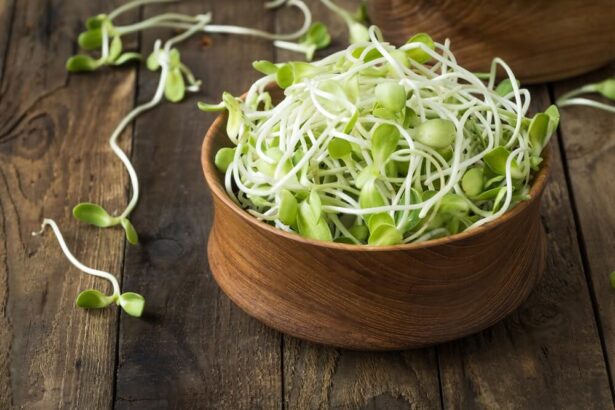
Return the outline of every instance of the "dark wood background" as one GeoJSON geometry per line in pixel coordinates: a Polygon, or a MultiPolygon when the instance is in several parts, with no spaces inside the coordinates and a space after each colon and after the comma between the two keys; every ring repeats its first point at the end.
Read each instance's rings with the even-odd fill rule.
{"type": "MultiPolygon", "coordinates": [[[[613,409],[613,370],[615,366],[615,291],[609,288],[608,273],[615,268],[615,164],[615,115],[584,108],[563,108],[561,126],[554,143],[554,171],[545,196],[542,215],[549,239],[548,269],[527,303],[500,324],[462,340],[422,350],[386,353],[363,353],[319,346],[282,335],[245,315],[223,295],[212,279],[204,250],[213,212],[198,159],[202,137],[214,117],[196,110],[197,99],[216,101],[225,89],[240,95],[258,75],[249,66],[254,59],[282,60],[299,56],[275,50],[269,42],[248,37],[213,36],[208,46],[197,36],[181,46],[183,57],[203,82],[202,92],[179,104],[166,103],[138,119],[122,139],[140,175],[143,193],[132,219],[142,238],[139,247],[127,246],[120,229],[100,230],[74,222],[70,211],[77,202],[88,200],[100,203],[110,210],[121,209],[127,201],[129,182],[125,171],[106,143],[115,125],[133,106],[152,97],[158,76],[136,66],[71,76],[63,69],[66,58],[77,51],[75,40],[86,17],[112,9],[118,3],[99,0],[0,0],[0,408],[227,408],[231,409],[308,408],[470,408],[613,409]],[[58,220],[74,253],[86,263],[120,275],[124,289],[144,294],[148,302],[143,319],[130,318],[115,308],[92,313],[73,306],[79,290],[107,285],[70,267],[52,235],[31,237],[44,216],[58,220]]],[[[256,0],[183,1],[172,8],[189,13],[212,11],[215,21],[282,31],[299,25],[292,11],[266,12],[256,0]]],[[[579,78],[532,87],[534,109],[544,109],[555,97],[573,87],[614,74],[615,65],[579,78]]],[[[329,23],[334,40],[332,51],[344,46],[345,26],[312,0],[315,17],[329,23]]],[[[156,37],[170,35],[168,31],[147,31],[133,40],[131,47],[147,53],[156,37]]],[[[154,5],[127,15],[127,20],[159,13],[164,7],[154,5]]]]}

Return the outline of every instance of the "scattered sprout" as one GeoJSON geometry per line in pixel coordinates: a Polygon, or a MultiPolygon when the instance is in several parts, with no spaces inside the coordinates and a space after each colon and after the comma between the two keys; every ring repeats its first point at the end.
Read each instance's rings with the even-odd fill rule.
{"type": "Polygon", "coordinates": [[[104,308],[114,303],[122,307],[127,314],[136,317],[141,317],[145,304],[145,299],[141,295],[131,292],[121,293],[118,280],[111,274],[107,272],[94,269],[86,266],[79,261],[70,251],[57,224],[51,219],[44,219],[39,232],[33,232],[33,236],[42,234],[47,226],[51,227],[63,252],[70,263],[85,273],[108,280],[112,284],[113,292],[110,296],[94,289],[89,289],[81,292],[76,299],[76,305],[82,308],[89,309],[99,309],[104,308]]]}
{"type": "Polygon", "coordinates": [[[592,107],[615,113],[615,106],[607,104],[587,98],[579,98],[578,95],[590,93],[599,93],[605,98],[611,101],[615,101],[615,78],[608,78],[599,83],[589,84],[570,91],[561,96],[556,102],[557,105],[561,107],[577,105],[592,107]]]}
{"type": "Polygon", "coordinates": [[[349,34],[349,43],[358,43],[365,42],[369,40],[368,30],[365,24],[365,8],[361,12],[354,16],[347,11],[337,5],[330,0],[321,0],[322,3],[332,11],[343,19],[347,25],[349,34]]]}

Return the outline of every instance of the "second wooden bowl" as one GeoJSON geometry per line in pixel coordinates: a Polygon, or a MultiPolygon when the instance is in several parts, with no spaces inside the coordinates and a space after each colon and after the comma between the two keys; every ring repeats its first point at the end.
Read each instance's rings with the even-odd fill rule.
{"type": "Polygon", "coordinates": [[[479,331],[497,322],[513,311],[528,295],[545,266],[546,241],[539,215],[540,199],[549,174],[549,154],[534,181],[530,200],[520,203],[496,221],[470,231],[422,243],[380,247],[349,245],[310,240],[279,230],[256,219],[240,208],[229,198],[222,183],[222,176],[213,163],[214,155],[220,147],[230,145],[225,130],[226,115],[221,115],[214,122],[204,139],[201,158],[206,180],[214,199],[215,217],[208,245],[209,263],[215,279],[226,294],[241,308],[266,324],[287,334],[323,344],[362,350],[389,350],[421,347],[454,339],[479,331]]]}

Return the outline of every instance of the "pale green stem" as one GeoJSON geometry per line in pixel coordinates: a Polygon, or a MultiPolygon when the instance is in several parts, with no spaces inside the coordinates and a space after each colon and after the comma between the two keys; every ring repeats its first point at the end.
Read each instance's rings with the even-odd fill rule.
{"type": "Polygon", "coordinates": [[[176,2],[180,0],[134,0],[119,7],[113,11],[108,15],[109,19],[112,20],[121,14],[125,12],[138,7],[142,5],[157,3],[167,3],[176,2]]]}

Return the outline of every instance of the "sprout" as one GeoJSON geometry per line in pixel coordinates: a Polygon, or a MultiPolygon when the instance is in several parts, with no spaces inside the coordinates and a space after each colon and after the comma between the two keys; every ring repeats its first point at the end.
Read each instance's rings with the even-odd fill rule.
{"type": "MultiPolygon", "coordinates": [[[[51,227],[63,252],[70,263],[85,273],[106,279],[112,284],[113,289],[113,293],[109,296],[97,290],[93,289],[82,291],[78,296],[76,300],[77,306],[87,309],[99,309],[104,308],[114,303],[122,307],[125,312],[131,316],[138,317],[142,315],[145,304],[145,299],[139,294],[132,292],[121,293],[118,280],[108,272],[97,270],[86,266],[79,261],[70,251],[57,224],[51,219],[44,219],[39,232],[33,232],[33,236],[42,234],[47,226],[51,227]]],[[[98,221],[103,223],[107,222],[104,218],[98,221]]]]}
{"type": "Polygon", "coordinates": [[[306,60],[311,61],[313,58],[315,51],[330,46],[331,38],[327,28],[322,22],[315,22],[310,28],[299,40],[298,43],[295,43],[286,41],[278,40],[274,42],[274,46],[281,48],[306,54],[306,60]]]}
{"type": "Polygon", "coordinates": [[[365,17],[366,15],[364,7],[361,12],[354,16],[347,11],[336,5],[330,0],[321,0],[322,3],[346,22],[349,34],[349,43],[361,43],[369,40],[368,28],[365,25],[365,17]]]}
{"type": "Polygon", "coordinates": [[[615,112],[615,106],[603,103],[586,98],[577,98],[578,95],[589,93],[598,93],[610,101],[615,101],[615,78],[608,78],[599,83],[589,84],[570,91],[561,96],[556,102],[557,105],[561,107],[577,105],[586,106],[601,109],[610,112],[615,112]]]}

